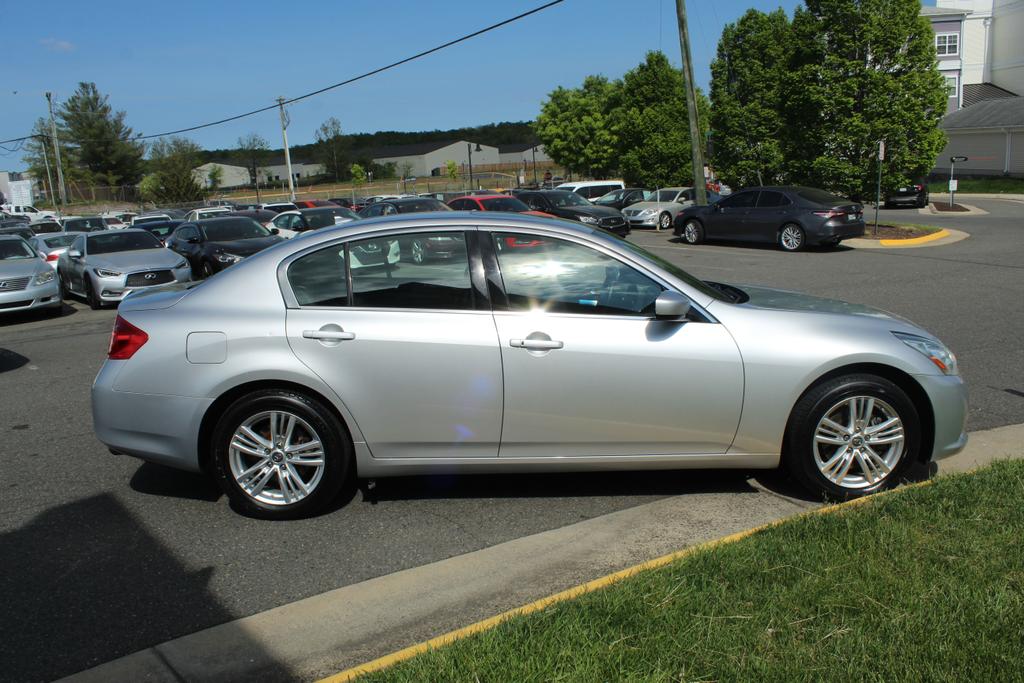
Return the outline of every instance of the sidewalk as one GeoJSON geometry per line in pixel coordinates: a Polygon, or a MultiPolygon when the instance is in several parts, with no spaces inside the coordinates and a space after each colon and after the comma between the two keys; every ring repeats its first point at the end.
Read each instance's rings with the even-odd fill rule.
{"type": "MultiPolygon", "coordinates": [[[[275,675],[284,670],[297,679],[310,680],[353,666],[473,622],[678,549],[748,529],[819,506],[787,488],[781,477],[768,475],[747,481],[747,487],[726,486],[672,497],[332,591],[170,641],[64,679],[79,682],[119,680],[148,681],[216,681],[275,675]]],[[[964,471],[1000,458],[1023,457],[1024,424],[974,432],[965,451],[939,463],[939,473],[964,471]]]]}

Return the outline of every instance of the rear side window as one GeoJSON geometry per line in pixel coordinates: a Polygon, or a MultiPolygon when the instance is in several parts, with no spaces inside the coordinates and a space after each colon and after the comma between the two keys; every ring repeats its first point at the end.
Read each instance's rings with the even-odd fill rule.
{"type": "Polygon", "coordinates": [[[791,202],[786,196],[779,192],[771,191],[761,191],[757,204],[757,208],[769,208],[785,206],[789,205],[791,202]]]}
{"type": "Polygon", "coordinates": [[[348,302],[348,291],[346,278],[344,245],[335,244],[302,257],[293,262],[288,269],[288,280],[299,306],[322,306],[333,307],[346,306],[348,302]]]}

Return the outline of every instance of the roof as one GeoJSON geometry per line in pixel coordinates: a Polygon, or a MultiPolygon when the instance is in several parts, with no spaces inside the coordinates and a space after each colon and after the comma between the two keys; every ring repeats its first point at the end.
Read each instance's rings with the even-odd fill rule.
{"type": "Polygon", "coordinates": [[[971,10],[967,10],[930,6],[922,6],[920,13],[921,16],[929,17],[948,16],[963,16],[971,13],[971,10]]]}
{"type": "Polygon", "coordinates": [[[1017,94],[990,83],[982,83],[980,84],[964,84],[963,89],[963,107],[971,106],[985,100],[1015,97],[1017,94]]]}
{"type": "Polygon", "coordinates": [[[364,149],[355,151],[352,156],[375,158],[389,158],[424,155],[442,148],[464,141],[458,140],[445,140],[403,145],[385,146],[364,149]]]}
{"type": "Polygon", "coordinates": [[[498,147],[499,154],[514,153],[530,150],[536,147],[542,146],[538,140],[533,142],[523,142],[500,145],[498,147]]]}
{"type": "Polygon", "coordinates": [[[949,132],[961,129],[996,128],[1015,127],[1019,128],[1024,127],[1024,97],[1015,96],[995,99],[984,100],[946,115],[942,121],[941,127],[949,132]]]}

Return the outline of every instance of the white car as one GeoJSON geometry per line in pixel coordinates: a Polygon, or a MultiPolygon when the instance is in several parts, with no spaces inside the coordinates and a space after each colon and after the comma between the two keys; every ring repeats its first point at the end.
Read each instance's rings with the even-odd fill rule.
{"type": "Polygon", "coordinates": [[[4,204],[0,206],[0,210],[12,216],[26,216],[31,220],[36,220],[46,218],[52,218],[56,214],[51,211],[41,211],[30,205],[24,205],[4,204]]]}
{"type": "Polygon", "coordinates": [[[267,226],[277,229],[279,235],[289,239],[301,233],[342,224],[348,222],[358,220],[359,216],[350,210],[343,207],[317,207],[313,208],[282,212],[273,218],[267,226]]]}
{"type": "Polygon", "coordinates": [[[600,197],[612,191],[625,188],[625,183],[621,180],[601,180],[597,181],[563,182],[554,189],[565,190],[575,192],[581,196],[590,200],[600,197]]]}
{"type": "Polygon", "coordinates": [[[47,263],[56,271],[60,255],[66,251],[79,235],[86,234],[79,232],[62,232],[58,233],[48,233],[37,235],[29,241],[32,246],[47,263]]]}
{"type": "MultiPolygon", "coordinates": [[[[208,218],[223,217],[232,212],[231,209],[223,207],[204,207],[191,210],[185,215],[184,222],[193,222],[208,218]]],[[[164,220],[170,220],[170,217],[165,217],[164,220]]],[[[133,224],[137,223],[138,219],[133,224]]]]}
{"type": "Polygon", "coordinates": [[[172,220],[170,216],[166,214],[147,214],[143,215],[133,216],[131,224],[134,227],[142,225],[146,223],[161,222],[172,220]]]}
{"type": "Polygon", "coordinates": [[[280,213],[284,211],[293,211],[299,209],[293,202],[272,202],[270,203],[263,203],[258,205],[260,209],[272,211],[276,213],[280,213]]]}

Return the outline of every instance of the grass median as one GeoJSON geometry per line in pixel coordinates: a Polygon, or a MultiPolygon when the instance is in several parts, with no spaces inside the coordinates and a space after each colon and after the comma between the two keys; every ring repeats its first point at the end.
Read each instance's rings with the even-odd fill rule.
{"type": "Polygon", "coordinates": [[[803,516],[736,542],[699,551],[668,565],[527,616],[513,618],[492,629],[366,676],[362,681],[516,681],[899,680],[1024,680],[1024,461],[1003,461],[971,474],[942,477],[929,486],[912,487],[828,514],[803,516]]]}
{"type": "MultiPolygon", "coordinates": [[[[958,193],[991,193],[995,194],[1012,193],[1024,193],[1024,178],[997,177],[993,178],[966,178],[958,180],[958,193]]],[[[948,181],[944,179],[928,182],[929,193],[948,193],[948,181]]]]}

